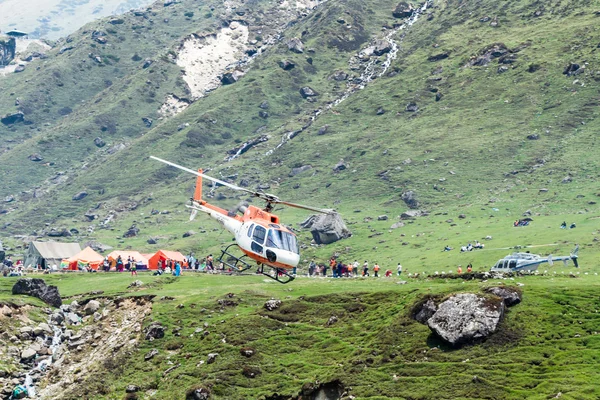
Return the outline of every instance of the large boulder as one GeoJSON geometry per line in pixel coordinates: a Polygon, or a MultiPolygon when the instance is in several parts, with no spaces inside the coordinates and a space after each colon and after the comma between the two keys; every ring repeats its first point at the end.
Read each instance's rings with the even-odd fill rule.
{"type": "Polygon", "coordinates": [[[165,329],[160,323],[156,322],[154,322],[146,328],[145,339],[147,340],[151,340],[163,338],[165,334],[165,329]]]}
{"type": "Polygon", "coordinates": [[[419,203],[416,197],[416,193],[414,191],[410,190],[403,193],[402,192],[401,198],[410,209],[416,209],[419,207],[419,203]]]}
{"type": "Polygon", "coordinates": [[[406,2],[400,2],[396,7],[392,13],[395,18],[406,18],[412,16],[415,10],[412,5],[406,2]]]}
{"type": "Polygon", "coordinates": [[[338,213],[329,213],[327,214],[313,215],[300,224],[303,228],[310,229],[315,243],[320,244],[330,244],[342,239],[350,237],[352,234],[349,230],[341,217],[338,213]]]}
{"type": "Polygon", "coordinates": [[[15,284],[12,289],[12,294],[24,294],[39,298],[47,304],[58,308],[63,304],[57,287],[55,286],[47,286],[43,279],[33,278],[20,278],[15,284]]]}
{"type": "Polygon", "coordinates": [[[427,323],[430,329],[443,339],[454,346],[464,344],[476,342],[483,340],[495,331],[504,314],[505,306],[503,300],[497,297],[487,297],[471,293],[462,293],[453,296],[441,303],[433,316],[428,319],[427,323]]]}
{"type": "Polygon", "coordinates": [[[24,120],[24,113],[20,111],[17,112],[12,114],[8,114],[1,118],[0,117],[0,122],[5,125],[9,125],[21,122],[25,121],[24,120]]]}
{"type": "Polygon", "coordinates": [[[100,309],[100,302],[96,300],[91,300],[84,306],[84,311],[86,315],[92,315],[100,309]]]}
{"type": "Polygon", "coordinates": [[[291,51],[299,54],[304,52],[304,45],[300,39],[298,38],[291,38],[287,43],[288,49],[291,51]]]}
{"type": "Polygon", "coordinates": [[[414,308],[413,313],[413,318],[417,321],[425,325],[429,319],[435,314],[437,310],[437,306],[435,302],[431,297],[420,303],[414,308]]]}

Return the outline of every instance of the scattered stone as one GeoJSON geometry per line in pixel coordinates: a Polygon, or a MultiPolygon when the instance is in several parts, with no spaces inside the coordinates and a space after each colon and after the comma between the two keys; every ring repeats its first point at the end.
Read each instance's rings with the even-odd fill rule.
{"type": "Polygon", "coordinates": [[[129,284],[127,288],[130,288],[139,287],[143,286],[143,282],[139,280],[136,280],[129,284]]]}
{"type": "Polygon", "coordinates": [[[494,287],[486,288],[484,291],[499,297],[503,300],[506,307],[510,307],[519,303],[522,301],[522,295],[520,290],[516,288],[512,287],[501,286],[499,287],[494,287]]]}
{"type": "Polygon", "coordinates": [[[20,111],[17,112],[12,114],[8,114],[1,118],[0,117],[0,122],[5,125],[9,125],[21,122],[25,121],[24,120],[24,113],[20,111]]]}
{"type": "Polygon", "coordinates": [[[149,361],[150,360],[155,356],[159,354],[159,352],[157,349],[153,349],[147,353],[146,354],[144,357],[145,361],[149,361]]]}
{"type": "Polygon", "coordinates": [[[336,172],[340,172],[348,168],[348,166],[344,161],[342,158],[333,168],[333,171],[336,172]]]}
{"type": "Polygon", "coordinates": [[[150,59],[146,59],[143,64],[142,67],[144,69],[146,69],[152,65],[154,61],[150,59]]]}
{"type": "Polygon", "coordinates": [[[539,134],[531,134],[527,136],[527,139],[530,140],[537,140],[541,137],[540,136],[539,134]]]}
{"type": "Polygon", "coordinates": [[[129,238],[137,236],[141,230],[134,225],[132,225],[123,235],[124,238],[129,238]]]}
{"type": "Polygon", "coordinates": [[[289,174],[290,177],[296,176],[297,175],[308,170],[312,169],[312,166],[310,165],[304,165],[304,166],[293,168],[289,174]]]}
{"type": "Polygon", "coordinates": [[[244,75],[242,71],[238,70],[234,70],[233,72],[229,72],[222,75],[221,80],[221,81],[223,85],[227,85],[232,84],[236,82],[244,75]]]}
{"type": "Polygon", "coordinates": [[[165,329],[161,324],[157,322],[154,322],[146,328],[145,339],[147,340],[151,340],[163,338],[165,334],[165,329]]]}
{"type": "Polygon", "coordinates": [[[565,69],[564,68],[563,74],[564,74],[569,77],[570,76],[577,75],[584,72],[584,67],[581,67],[579,64],[575,63],[569,63],[565,69]]]}
{"type": "Polygon", "coordinates": [[[152,126],[153,122],[153,120],[147,117],[142,117],[142,120],[146,127],[149,128],[152,126]]]}
{"type": "Polygon", "coordinates": [[[196,234],[196,232],[192,230],[190,230],[186,232],[181,236],[184,238],[186,238],[192,236],[196,234]]]}
{"type": "Polygon", "coordinates": [[[336,316],[331,316],[328,320],[326,324],[328,326],[330,326],[334,324],[338,321],[338,317],[336,316]]]}
{"type": "Polygon", "coordinates": [[[269,109],[269,105],[268,101],[263,101],[259,106],[259,108],[266,110],[269,109]]]}
{"type": "Polygon", "coordinates": [[[388,220],[388,216],[386,215],[381,215],[377,217],[377,220],[380,221],[384,221],[388,220]]]}
{"type": "Polygon", "coordinates": [[[466,215],[464,214],[459,214],[458,217],[460,219],[465,219],[466,217],[466,215]]]}
{"type": "Polygon", "coordinates": [[[571,176],[567,176],[563,178],[561,182],[564,184],[569,183],[573,182],[572,181],[572,177],[571,176]]]}
{"type": "Polygon", "coordinates": [[[309,229],[316,244],[330,244],[353,235],[349,230],[341,217],[338,213],[332,212],[333,213],[326,214],[312,215],[300,224],[302,228],[309,229]]]}
{"type": "Polygon", "coordinates": [[[258,114],[261,118],[265,119],[269,117],[269,113],[267,111],[261,110],[258,114]]]}
{"type": "Polygon", "coordinates": [[[403,212],[400,216],[400,218],[404,220],[409,219],[413,219],[417,217],[429,215],[427,211],[419,210],[409,210],[405,212],[403,212]]]}
{"type": "Polygon", "coordinates": [[[105,146],[106,144],[106,143],[102,138],[98,137],[97,136],[94,140],[94,144],[98,147],[101,148],[105,146]]]}
{"type": "Polygon", "coordinates": [[[31,348],[28,348],[22,351],[20,356],[22,362],[27,362],[31,360],[37,355],[37,351],[31,348]]]}
{"type": "Polygon", "coordinates": [[[256,352],[256,350],[252,348],[248,347],[246,347],[239,350],[242,356],[249,358],[253,356],[256,352]]]}
{"type": "Polygon", "coordinates": [[[462,293],[453,296],[440,304],[437,311],[428,321],[428,325],[430,329],[443,339],[453,345],[457,345],[479,341],[485,339],[496,330],[499,323],[504,314],[504,302],[498,298],[485,297],[471,293],[462,293]]]}
{"type": "Polygon", "coordinates": [[[412,5],[406,2],[400,2],[395,8],[392,14],[396,18],[407,18],[412,16],[415,11],[415,10],[412,5]]]}
{"type": "Polygon", "coordinates": [[[318,135],[322,135],[326,134],[329,130],[329,125],[325,125],[320,128],[319,129],[317,133],[318,135]]]}
{"type": "Polygon", "coordinates": [[[290,70],[294,68],[295,67],[295,63],[292,61],[288,59],[284,60],[280,60],[278,64],[283,70],[290,70]]]}
{"type": "Polygon", "coordinates": [[[395,223],[389,228],[392,229],[397,229],[406,225],[402,222],[400,221],[395,223]]]}
{"type": "Polygon", "coordinates": [[[291,38],[287,43],[288,49],[291,51],[299,54],[304,52],[304,45],[300,39],[298,38],[291,38]]]}
{"type": "Polygon", "coordinates": [[[313,97],[318,96],[318,93],[311,88],[307,86],[306,87],[302,87],[299,91],[302,97],[306,99],[310,97],[313,97]]]}
{"type": "Polygon", "coordinates": [[[410,209],[417,209],[420,205],[416,197],[416,193],[414,191],[410,190],[403,193],[402,192],[401,198],[410,209]]]}
{"type": "Polygon", "coordinates": [[[28,159],[35,162],[38,162],[43,160],[43,158],[40,154],[36,153],[29,155],[28,159]]]}
{"type": "Polygon", "coordinates": [[[12,294],[24,294],[39,298],[45,303],[58,308],[63,304],[57,287],[55,286],[47,286],[43,279],[35,278],[20,278],[15,284],[12,289],[12,294]]]}
{"type": "Polygon", "coordinates": [[[85,306],[83,312],[87,315],[91,315],[98,311],[100,308],[100,302],[96,300],[90,300],[85,306]]]}
{"type": "Polygon", "coordinates": [[[348,75],[346,72],[342,71],[336,71],[330,78],[336,81],[344,81],[348,79],[348,75]]]}
{"type": "Polygon", "coordinates": [[[449,53],[445,52],[437,54],[428,57],[428,61],[432,62],[436,62],[447,58],[449,57],[449,53]]]}
{"type": "Polygon", "coordinates": [[[269,311],[272,311],[280,307],[281,303],[283,303],[279,300],[273,299],[272,300],[268,300],[264,305],[264,308],[269,311]]]}
{"type": "Polygon", "coordinates": [[[385,114],[385,109],[384,111],[383,107],[378,107],[377,112],[376,110],[376,115],[381,115],[385,114]]]}
{"type": "Polygon", "coordinates": [[[408,112],[415,112],[419,109],[416,103],[412,102],[411,102],[406,105],[405,110],[408,112]]]}
{"type": "Polygon", "coordinates": [[[85,191],[81,191],[73,196],[72,199],[74,201],[78,201],[83,199],[88,196],[88,193],[85,191]]]}
{"type": "Polygon", "coordinates": [[[202,387],[200,387],[187,392],[185,400],[207,400],[210,398],[210,394],[211,394],[210,390],[202,387]]]}
{"type": "Polygon", "coordinates": [[[215,362],[217,357],[219,356],[219,353],[209,353],[207,357],[207,364],[211,364],[215,362]]]}

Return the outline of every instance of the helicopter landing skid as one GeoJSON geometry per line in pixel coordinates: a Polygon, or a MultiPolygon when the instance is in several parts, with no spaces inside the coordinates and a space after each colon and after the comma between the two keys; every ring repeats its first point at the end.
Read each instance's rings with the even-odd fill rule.
{"type": "MultiPolygon", "coordinates": [[[[229,252],[229,248],[233,246],[238,248],[238,244],[231,244],[222,250],[221,256],[218,259],[218,261],[229,267],[235,272],[241,273],[254,267],[242,258],[247,256],[238,257],[229,252]]],[[[290,282],[296,278],[292,275],[288,274],[285,269],[270,266],[261,263],[255,273],[264,275],[280,283],[285,284],[290,282]],[[265,267],[271,269],[271,271],[265,271],[265,267]]]]}

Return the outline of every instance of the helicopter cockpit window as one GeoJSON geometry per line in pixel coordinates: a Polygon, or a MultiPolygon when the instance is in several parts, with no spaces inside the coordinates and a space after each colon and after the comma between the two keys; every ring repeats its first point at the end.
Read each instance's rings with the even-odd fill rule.
{"type": "Polygon", "coordinates": [[[299,252],[296,236],[288,232],[280,230],[274,229],[270,229],[268,234],[267,243],[267,247],[268,247],[286,250],[298,254],[299,252]]]}
{"type": "Polygon", "coordinates": [[[517,267],[517,260],[510,260],[508,267],[512,269],[517,267]]]}
{"type": "Polygon", "coordinates": [[[248,237],[252,237],[252,231],[255,225],[253,223],[248,229],[248,233],[247,231],[248,237]]]}
{"type": "Polygon", "coordinates": [[[259,225],[256,225],[252,236],[253,240],[262,245],[264,241],[266,234],[266,229],[259,225]]]}

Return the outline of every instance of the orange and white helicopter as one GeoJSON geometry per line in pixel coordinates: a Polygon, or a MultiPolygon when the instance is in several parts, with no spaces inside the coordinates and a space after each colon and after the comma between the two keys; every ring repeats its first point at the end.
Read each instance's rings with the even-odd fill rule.
{"type": "Polygon", "coordinates": [[[279,204],[326,214],[334,213],[334,210],[315,208],[280,200],[277,196],[259,191],[255,191],[237,186],[221,180],[205,175],[201,169],[196,171],[156,157],[151,158],[197,176],[195,191],[191,203],[187,207],[192,209],[190,220],[194,218],[198,211],[204,212],[221,224],[235,236],[235,243],[223,249],[218,261],[223,263],[235,271],[242,272],[253,267],[245,260],[245,256],[257,262],[258,268],[257,272],[265,275],[281,283],[287,283],[295,278],[289,271],[298,266],[300,258],[299,249],[296,234],[280,223],[279,217],[271,212],[275,204],[279,204]],[[236,210],[229,211],[209,203],[202,199],[202,178],[206,178],[218,185],[226,186],[235,190],[245,192],[266,202],[265,208],[261,209],[252,205],[238,205],[236,210]],[[240,257],[233,256],[228,249],[233,246],[237,246],[245,254],[240,257]],[[265,271],[265,267],[270,268],[273,275],[265,271]],[[239,215],[236,211],[240,211],[244,215],[239,215]]]}

